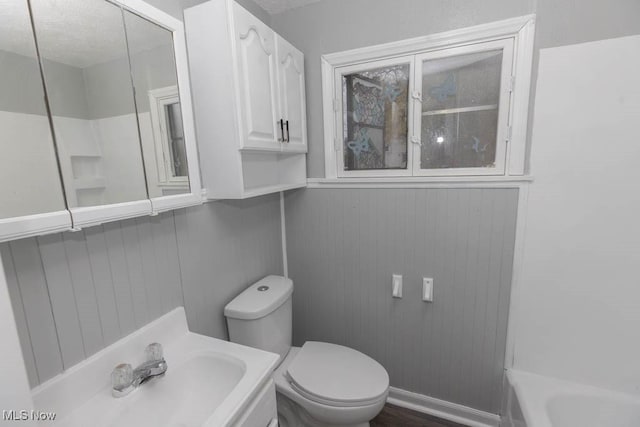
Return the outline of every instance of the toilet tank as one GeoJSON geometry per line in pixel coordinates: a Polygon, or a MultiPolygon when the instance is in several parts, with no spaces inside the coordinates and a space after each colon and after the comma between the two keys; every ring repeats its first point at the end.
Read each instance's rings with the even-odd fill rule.
{"type": "Polygon", "coordinates": [[[292,344],[292,300],[293,284],[291,280],[284,277],[271,275],[264,278],[250,286],[226,305],[224,312],[227,322],[230,341],[279,354],[282,362],[286,356],[292,344]]]}

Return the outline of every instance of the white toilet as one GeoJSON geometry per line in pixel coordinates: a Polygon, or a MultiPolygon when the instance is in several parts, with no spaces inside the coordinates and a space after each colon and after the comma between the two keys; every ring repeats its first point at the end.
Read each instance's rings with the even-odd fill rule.
{"type": "Polygon", "coordinates": [[[225,307],[224,313],[227,319],[230,341],[280,354],[280,363],[274,373],[278,402],[278,414],[281,427],[369,426],[369,421],[380,412],[385,403],[389,387],[389,378],[387,372],[379,363],[362,353],[344,346],[320,342],[307,342],[300,348],[292,346],[292,302],[293,284],[290,279],[278,276],[268,276],[246,289],[225,307]]]}

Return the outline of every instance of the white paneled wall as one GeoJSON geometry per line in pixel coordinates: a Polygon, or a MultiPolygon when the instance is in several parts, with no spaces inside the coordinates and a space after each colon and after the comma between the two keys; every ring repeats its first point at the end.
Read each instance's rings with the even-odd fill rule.
{"type": "Polygon", "coordinates": [[[75,233],[65,233],[20,240],[0,245],[10,292],[22,341],[31,386],[43,382],[161,315],[182,304],[182,294],[178,253],[173,214],[166,214],[155,218],[143,218],[108,224],[75,233]]]}
{"type": "Polygon", "coordinates": [[[518,189],[402,189],[386,190],[309,189],[287,193],[286,200],[286,221],[289,273],[294,282],[294,342],[299,345],[308,340],[328,341],[353,347],[375,358],[389,371],[392,386],[494,413],[499,413],[501,393],[518,193],[518,189]],[[422,277],[434,277],[434,303],[421,302],[422,277]],[[394,299],[391,295],[391,274],[403,274],[403,299],[394,299]]]}
{"type": "Polygon", "coordinates": [[[75,233],[62,233],[0,244],[0,249],[30,383],[32,387],[45,381],[177,306],[185,306],[191,330],[224,339],[226,330],[222,309],[229,300],[254,281],[266,275],[282,273],[282,263],[279,201],[276,194],[240,202],[215,202],[154,217],[144,217],[92,227],[75,233]]]}

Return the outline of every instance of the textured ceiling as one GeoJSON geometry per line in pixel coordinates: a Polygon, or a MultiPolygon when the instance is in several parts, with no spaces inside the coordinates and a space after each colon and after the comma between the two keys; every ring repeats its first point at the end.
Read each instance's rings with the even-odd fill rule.
{"type": "Polygon", "coordinates": [[[320,1],[321,0],[253,0],[270,14],[277,14],[287,10],[303,6],[320,1]]]}
{"type": "MultiPolygon", "coordinates": [[[[119,8],[103,0],[40,0],[33,3],[34,20],[41,53],[44,58],[54,61],[81,68],[126,57],[126,48],[122,18],[119,8]]],[[[31,57],[35,56],[33,37],[25,1],[21,0],[0,0],[0,50],[12,52],[31,57]]],[[[133,15],[127,15],[127,34],[131,52],[135,53],[153,48],[171,42],[170,33],[164,29],[133,15]]]]}

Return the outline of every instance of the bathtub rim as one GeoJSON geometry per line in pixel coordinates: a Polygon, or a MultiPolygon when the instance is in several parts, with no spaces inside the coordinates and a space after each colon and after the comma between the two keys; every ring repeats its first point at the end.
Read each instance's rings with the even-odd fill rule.
{"type": "Polygon", "coordinates": [[[506,375],[510,386],[517,400],[527,427],[553,427],[548,411],[548,404],[552,398],[560,396],[594,396],[616,400],[640,402],[640,395],[636,395],[597,387],[592,385],[582,384],[576,382],[514,369],[508,369],[506,375]]]}

